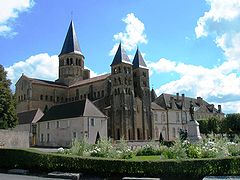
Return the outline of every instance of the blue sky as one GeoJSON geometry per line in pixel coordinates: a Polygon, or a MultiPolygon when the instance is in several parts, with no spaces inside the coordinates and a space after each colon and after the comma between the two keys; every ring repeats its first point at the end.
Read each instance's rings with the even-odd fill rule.
{"type": "Polygon", "coordinates": [[[121,41],[131,60],[138,46],[144,57],[150,70],[151,87],[156,90],[157,94],[166,93],[184,93],[188,96],[196,97],[201,96],[210,103],[223,105],[223,111],[227,113],[240,112],[240,4],[240,0],[184,0],[180,1],[166,0],[162,1],[156,0],[124,0],[104,1],[90,0],[86,1],[72,0],[50,1],[16,0],[0,1],[0,34],[1,62],[8,72],[8,76],[14,84],[23,73],[30,77],[55,80],[58,72],[58,61],[57,56],[60,52],[71,19],[73,19],[81,48],[85,57],[85,64],[91,71],[91,76],[110,72],[110,65],[118,43],[121,41]]]}

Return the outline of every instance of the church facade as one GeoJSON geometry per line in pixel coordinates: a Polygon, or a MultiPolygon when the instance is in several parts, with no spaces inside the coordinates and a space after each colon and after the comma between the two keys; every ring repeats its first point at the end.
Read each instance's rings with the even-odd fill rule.
{"type": "Polygon", "coordinates": [[[107,133],[108,137],[117,140],[123,137],[127,140],[148,140],[150,139],[159,140],[161,133],[164,140],[169,141],[175,140],[178,136],[180,130],[187,130],[187,123],[190,119],[189,110],[189,104],[193,102],[195,114],[194,115],[196,120],[203,120],[212,116],[225,117],[219,105],[217,110],[213,105],[208,103],[199,97],[197,99],[186,97],[183,93],[180,97],[178,92],[176,95],[167,94],[163,94],[157,97],[153,89],[150,92],[149,81],[149,71],[139,50],[136,51],[133,61],[131,62],[125,51],[120,43],[116,53],[110,66],[111,70],[110,73],[90,78],[90,71],[84,67],[85,58],[80,48],[73,22],[71,21],[62,49],[59,55],[59,78],[55,81],[48,81],[29,77],[22,75],[16,84],[17,109],[17,113],[20,113],[40,108],[43,112],[47,112],[53,106],[89,99],[107,118],[107,133]]]}
{"type": "Polygon", "coordinates": [[[133,62],[130,61],[125,51],[120,43],[111,65],[111,73],[91,78],[90,77],[90,71],[84,67],[85,58],[80,48],[73,22],[71,21],[59,58],[59,78],[55,81],[49,81],[32,78],[22,75],[16,84],[17,109],[17,113],[31,110],[39,108],[44,112],[54,105],[87,99],[94,103],[104,114],[108,116],[108,136],[117,140],[123,137],[128,140],[146,140],[153,137],[153,125],[151,119],[151,103],[149,83],[149,71],[139,50],[137,49],[133,62]]]}

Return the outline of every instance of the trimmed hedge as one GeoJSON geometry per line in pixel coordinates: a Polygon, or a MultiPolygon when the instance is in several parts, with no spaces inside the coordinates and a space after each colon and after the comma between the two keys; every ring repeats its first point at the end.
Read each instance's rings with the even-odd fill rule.
{"type": "Polygon", "coordinates": [[[96,174],[104,176],[120,175],[118,176],[127,175],[150,176],[170,176],[193,177],[203,177],[209,175],[240,175],[240,156],[220,159],[198,159],[176,160],[143,161],[121,160],[112,159],[94,158],[87,158],[76,156],[65,155],[57,154],[52,154],[34,151],[30,150],[16,149],[0,149],[0,168],[4,169],[17,168],[29,169],[30,170],[48,172],[54,171],[73,172],[78,172],[96,174]]]}

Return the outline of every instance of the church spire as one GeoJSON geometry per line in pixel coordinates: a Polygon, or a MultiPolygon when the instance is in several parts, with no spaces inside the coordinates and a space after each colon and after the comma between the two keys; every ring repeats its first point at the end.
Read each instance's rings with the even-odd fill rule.
{"type": "Polygon", "coordinates": [[[115,55],[112,63],[111,66],[119,64],[124,62],[125,63],[131,64],[131,63],[128,56],[127,55],[125,51],[122,47],[121,42],[120,42],[119,46],[115,55]]]}
{"type": "Polygon", "coordinates": [[[73,21],[71,20],[65,40],[60,54],[58,55],[60,56],[64,54],[67,54],[72,52],[75,53],[83,55],[79,45],[77,36],[75,30],[73,21]]]}
{"type": "Polygon", "coordinates": [[[147,68],[146,63],[145,63],[143,58],[138,48],[137,49],[136,54],[135,54],[133,62],[133,69],[140,68],[140,67],[143,68],[147,68]]]}

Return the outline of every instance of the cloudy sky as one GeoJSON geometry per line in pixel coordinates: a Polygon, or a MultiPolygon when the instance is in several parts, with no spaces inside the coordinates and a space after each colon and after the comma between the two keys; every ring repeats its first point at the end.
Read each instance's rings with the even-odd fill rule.
{"type": "Polygon", "coordinates": [[[116,50],[117,45],[121,41],[131,60],[137,47],[140,49],[150,70],[151,78],[151,85],[156,91],[158,95],[162,93],[184,93],[188,96],[196,97],[201,96],[210,103],[221,104],[225,113],[240,112],[240,0],[183,0],[179,1],[173,0],[130,0],[101,1],[93,0],[84,1],[74,0],[53,0],[49,1],[31,0],[9,0],[0,2],[0,38],[1,58],[0,62],[8,72],[8,77],[15,83],[22,73],[30,77],[54,80],[58,77],[58,57],[71,19],[73,19],[81,48],[85,56],[85,64],[91,71],[91,77],[110,71],[110,65],[116,50]]]}

